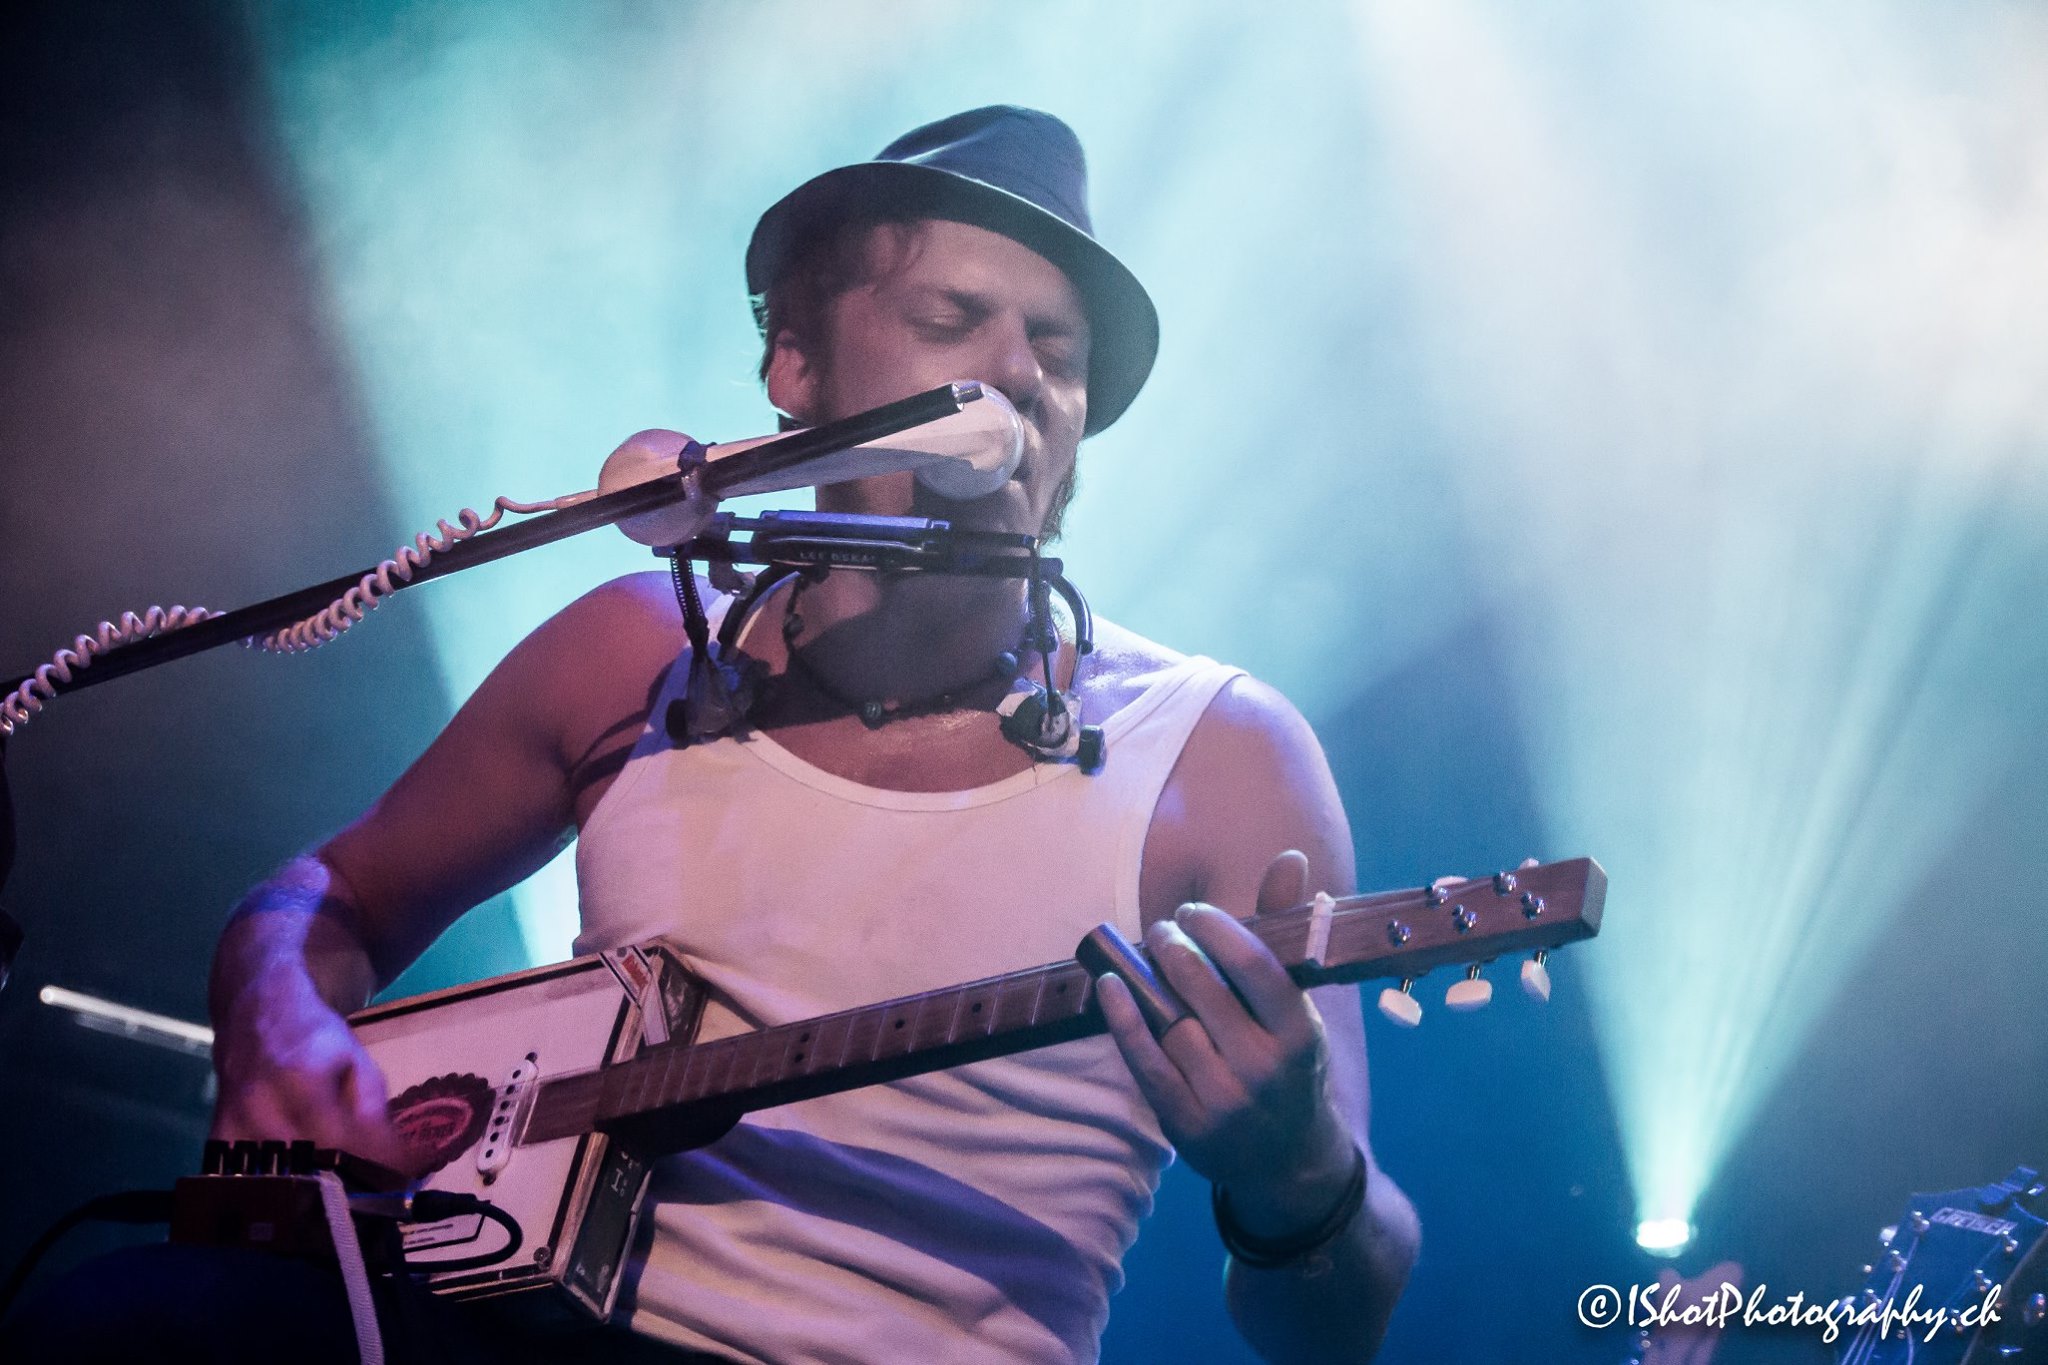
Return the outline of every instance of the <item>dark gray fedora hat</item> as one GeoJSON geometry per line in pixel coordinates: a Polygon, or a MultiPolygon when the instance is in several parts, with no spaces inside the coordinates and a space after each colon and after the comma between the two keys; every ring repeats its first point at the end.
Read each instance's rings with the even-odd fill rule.
{"type": "Polygon", "coordinates": [[[829,170],[802,185],[772,206],[756,226],[745,257],[748,291],[759,298],[788,266],[792,254],[826,224],[864,214],[879,218],[928,217],[977,225],[1017,241],[1059,267],[1075,285],[1091,325],[1088,435],[1101,431],[1123,414],[1146,380],[1158,349],[1159,325],[1155,307],[1135,275],[1095,240],[1086,200],[1086,167],[1080,142],[1067,124],[1049,114],[1015,106],[991,106],[964,112],[918,128],[887,145],[874,160],[829,170]]]}

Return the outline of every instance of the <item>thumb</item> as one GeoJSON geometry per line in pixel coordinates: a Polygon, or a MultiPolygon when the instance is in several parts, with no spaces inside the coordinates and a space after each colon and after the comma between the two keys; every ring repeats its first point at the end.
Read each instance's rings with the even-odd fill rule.
{"type": "Polygon", "coordinates": [[[1279,854],[1270,861],[1262,877],[1256,903],[1256,912],[1261,914],[1291,908],[1308,900],[1307,883],[1310,866],[1306,855],[1299,851],[1290,849],[1279,854]]]}

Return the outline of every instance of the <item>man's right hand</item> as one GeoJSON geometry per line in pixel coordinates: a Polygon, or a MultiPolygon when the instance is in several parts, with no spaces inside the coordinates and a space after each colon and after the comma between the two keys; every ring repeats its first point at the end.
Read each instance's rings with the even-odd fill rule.
{"type": "Polygon", "coordinates": [[[411,1169],[403,1140],[389,1118],[387,1085],[378,1067],[351,1031],[337,1005],[363,1003],[378,984],[345,884],[325,861],[311,856],[295,860],[249,894],[224,931],[215,956],[209,996],[215,1032],[214,1062],[219,1088],[212,1136],[225,1139],[306,1139],[400,1171],[411,1169]]]}
{"type": "Polygon", "coordinates": [[[307,1139],[404,1172],[412,1165],[403,1139],[388,1117],[388,1090],[383,1074],[339,1014],[307,988],[280,992],[250,991],[216,1035],[215,1060],[220,1090],[211,1135],[224,1139],[307,1139]]]}

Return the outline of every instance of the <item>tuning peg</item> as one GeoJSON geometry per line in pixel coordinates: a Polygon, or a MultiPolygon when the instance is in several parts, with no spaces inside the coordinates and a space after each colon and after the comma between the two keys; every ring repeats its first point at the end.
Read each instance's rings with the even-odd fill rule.
{"type": "Polygon", "coordinates": [[[1448,1008],[1460,1011],[1473,1011],[1485,1006],[1492,999],[1492,984],[1480,977],[1480,964],[1474,963],[1467,967],[1465,977],[1451,986],[1446,993],[1445,1003],[1448,1008]]]}
{"type": "Polygon", "coordinates": [[[1520,970],[1520,981],[1525,994],[1537,1001],[1547,1003],[1551,995],[1551,980],[1546,965],[1547,951],[1538,949],[1530,959],[1522,963],[1520,970]]]}
{"type": "Polygon", "coordinates": [[[1378,1009],[1391,1022],[1406,1027],[1418,1026],[1422,1016],[1422,1006],[1411,994],[1413,978],[1403,978],[1397,988],[1389,987],[1382,990],[1378,999],[1378,1009]]]}

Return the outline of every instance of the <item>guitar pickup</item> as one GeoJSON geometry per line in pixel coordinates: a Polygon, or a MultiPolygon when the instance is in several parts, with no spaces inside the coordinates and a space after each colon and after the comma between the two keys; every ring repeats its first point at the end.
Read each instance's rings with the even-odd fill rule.
{"type": "Polygon", "coordinates": [[[537,1054],[529,1052],[523,1061],[513,1068],[504,1084],[499,1087],[484,1136],[477,1149],[476,1165],[486,1184],[490,1183],[506,1166],[532,1105],[539,1073],[537,1054]]]}

